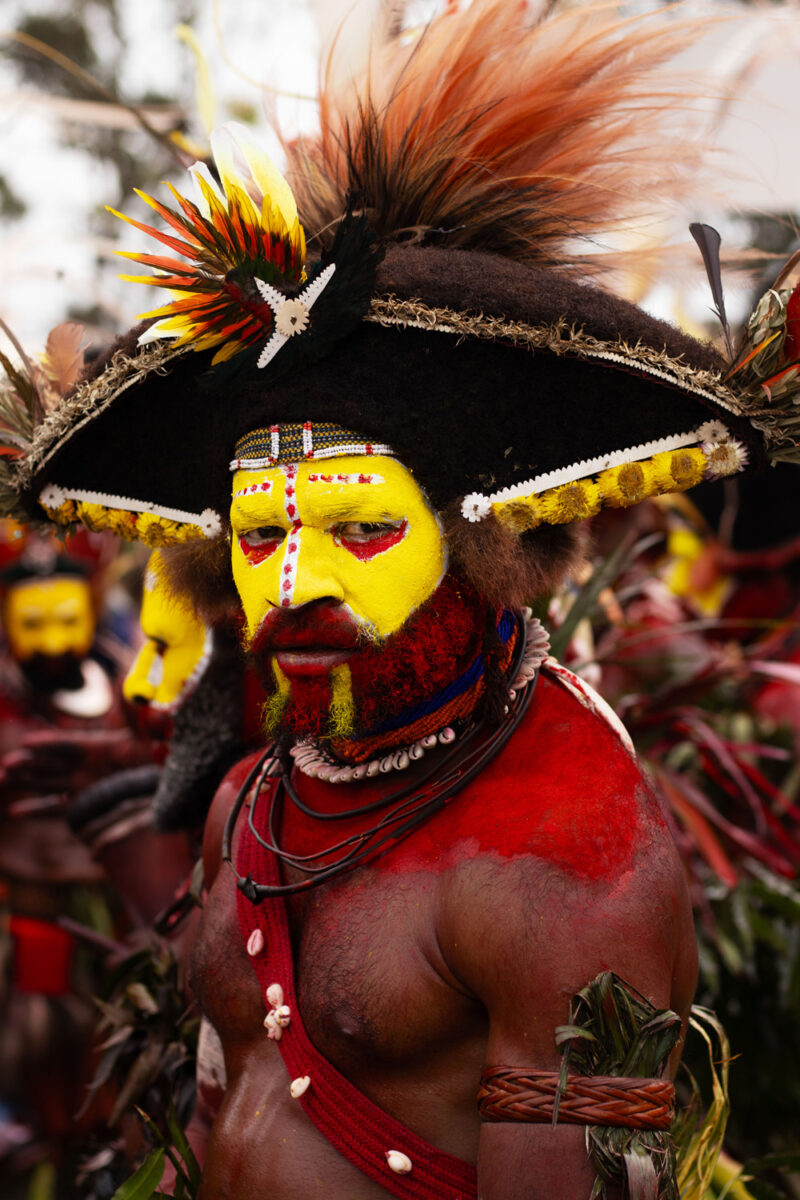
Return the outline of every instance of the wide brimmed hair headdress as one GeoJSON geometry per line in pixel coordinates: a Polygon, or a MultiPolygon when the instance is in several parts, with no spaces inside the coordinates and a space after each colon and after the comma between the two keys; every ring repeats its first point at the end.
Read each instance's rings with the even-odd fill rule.
{"type": "MultiPolygon", "coordinates": [[[[174,206],[143,196],[164,221],[163,231],[130,221],[160,242],[159,253],[127,255],[151,270],[142,280],[167,289],[170,299],[116,345],[35,429],[8,472],[18,508],[68,525],[77,520],[158,546],[225,535],[232,469],[348,453],[393,453],[411,469],[458,539],[488,528],[526,544],[530,531],[580,522],[605,505],[620,507],[782,458],[797,459],[798,349],[794,266],[773,288],[754,314],[741,351],[730,360],[589,281],[614,256],[597,253],[597,239],[623,224],[642,199],[672,186],[678,149],[664,138],[662,117],[676,99],[653,75],[682,36],[655,16],[621,23],[587,10],[537,20],[506,0],[477,0],[462,12],[451,7],[415,38],[398,38],[373,57],[365,81],[344,92],[322,86],[320,136],[289,144],[286,180],[243,130],[221,131],[212,141],[216,176],[202,163],[192,168],[194,199],[172,188],[174,206]]],[[[701,233],[711,276],[718,285],[712,232],[701,233]]]]}

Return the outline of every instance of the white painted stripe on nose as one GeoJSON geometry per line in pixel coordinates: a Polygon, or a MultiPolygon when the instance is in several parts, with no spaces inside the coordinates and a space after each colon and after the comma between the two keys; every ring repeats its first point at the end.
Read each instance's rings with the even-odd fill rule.
{"type": "Polygon", "coordinates": [[[297,570],[297,563],[300,550],[302,522],[299,517],[296,491],[297,463],[291,463],[281,468],[285,477],[284,498],[285,513],[290,523],[290,529],[286,537],[283,557],[281,565],[280,601],[281,607],[290,607],[293,602],[297,570]]]}
{"type": "Polygon", "coordinates": [[[157,689],[163,681],[164,669],[163,655],[157,653],[152,661],[146,677],[147,683],[152,687],[157,689]]]}

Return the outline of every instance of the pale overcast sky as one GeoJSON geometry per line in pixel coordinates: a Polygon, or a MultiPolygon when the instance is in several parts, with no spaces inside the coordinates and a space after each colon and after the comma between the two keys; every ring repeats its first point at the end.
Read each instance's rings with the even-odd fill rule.
{"type": "MultiPolygon", "coordinates": [[[[30,207],[27,217],[2,230],[2,287],[0,313],[31,351],[39,349],[50,327],[63,319],[69,300],[86,307],[100,296],[124,329],[147,304],[145,290],[118,283],[119,260],[89,235],[90,211],[114,197],[114,174],[86,152],[64,146],[61,125],[52,108],[19,85],[7,61],[0,54],[0,168],[30,207]]],[[[697,48],[691,67],[704,72],[710,65],[732,77],[747,68],[748,97],[734,104],[719,137],[741,178],[732,186],[733,200],[747,207],[800,209],[800,171],[796,149],[796,115],[800,108],[800,8],[796,5],[748,7],[752,24],[742,33],[714,21],[707,41],[697,48]]],[[[286,91],[314,94],[319,49],[343,14],[354,9],[352,31],[365,30],[378,0],[241,0],[216,0],[222,43],[214,28],[215,0],[201,3],[195,33],[207,58],[218,101],[218,120],[229,118],[232,105],[243,102],[263,113],[262,83],[286,91]]],[[[118,6],[128,45],[122,79],[123,90],[141,94],[147,87],[170,94],[170,80],[194,78],[194,60],[188,48],[175,37],[168,6],[157,0],[119,0],[118,6]]],[[[0,29],[12,29],[21,14],[54,7],[45,0],[0,0],[0,29]]],[[[289,130],[313,124],[314,105],[283,99],[278,102],[279,117],[289,130]]],[[[692,215],[721,222],[728,237],[736,237],[736,228],[712,210],[692,215]]],[[[273,153],[279,153],[264,115],[257,129],[273,153]]],[[[716,17],[734,6],[707,2],[700,9],[716,17]]],[[[119,245],[133,247],[137,234],[121,227],[119,245]]],[[[423,16],[432,8],[432,0],[418,0],[414,10],[423,16]]],[[[689,305],[706,306],[708,298],[699,291],[689,305]]]]}

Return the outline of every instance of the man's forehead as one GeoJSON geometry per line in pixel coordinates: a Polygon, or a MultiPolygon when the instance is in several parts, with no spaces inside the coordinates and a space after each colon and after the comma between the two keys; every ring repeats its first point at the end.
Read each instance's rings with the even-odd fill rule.
{"type": "Polygon", "coordinates": [[[273,504],[281,504],[300,493],[307,501],[333,504],[345,499],[356,503],[371,496],[415,493],[419,490],[412,476],[398,460],[384,456],[348,456],[320,462],[314,461],[282,464],[257,470],[240,470],[234,474],[232,495],[233,511],[251,511],[263,507],[270,509],[273,504]]]}
{"type": "Polygon", "coordinates": [[[48,608],[68,602],[82,603],[89,598],[90,590],[86,581],[78,578],[56,576],[44,579],[26,580],[15,585],[8,591],[8,599],[17,606],[40,605],[48,608]]]}
{"type": "Polygon", "coordinates": [[[327,485],[337,487],[361,487],[386,483],[385,476],[373,470],[313,470],[301,471],[297,468],[306,464],[289,464],[291,465],[268,468],[260,472],[249,471],[238,473],[246,481],[232,491],[233,500],[251,496],[268,495],[286,485],[327,485]]]}

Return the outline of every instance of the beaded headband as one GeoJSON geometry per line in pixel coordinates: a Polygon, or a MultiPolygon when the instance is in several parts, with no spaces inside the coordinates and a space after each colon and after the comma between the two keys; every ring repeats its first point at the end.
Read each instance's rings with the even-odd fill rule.
{"type": "Polygon", "coordinates": [[[315,423],[308,421],[301,423],[288,423],[256,429],[247,434],[236,443],[230,471],[267,469],[274,466],[308,460],[321,460],[349,455],[392,455],[391,447],[381,443],[371,444],[358,434],[331,423],[315,423]]]}

